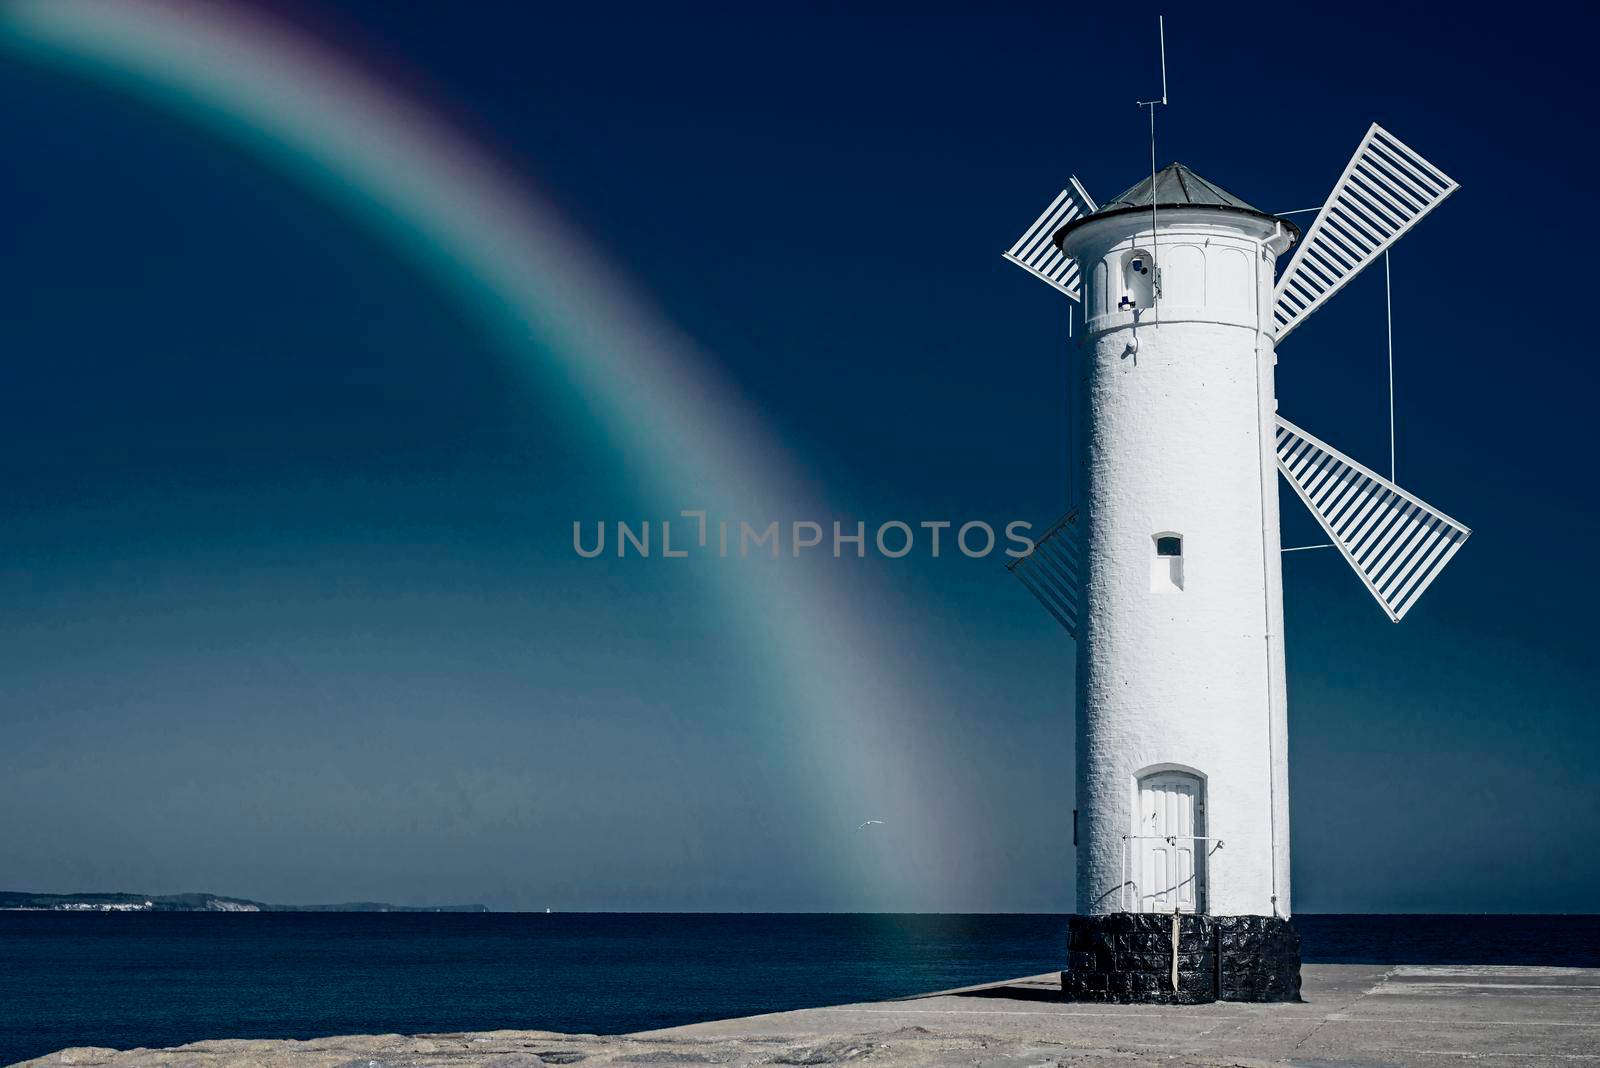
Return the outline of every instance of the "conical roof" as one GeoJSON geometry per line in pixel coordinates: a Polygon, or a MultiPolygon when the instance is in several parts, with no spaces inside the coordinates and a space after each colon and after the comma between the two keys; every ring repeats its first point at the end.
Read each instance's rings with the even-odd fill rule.
{"type": "Polygon", "coordinates": [[[1177,205],[1191,205],[1228,206],[1263,214],[1258,209],[1199,175],[1182,163],[1174,162],[1151,177],[1146,178],[1103,205],[1093,214],[1107,214],[1119,208],[1177,205]]]}
{"type": "MultiPolygon", "coordinates": [[[[1197,174],[1184,164],[1174,162],[1150,177],[1145,178],[1116,197],[1100,206],[1096,211],[1073,221],[1056,232],[1053,239],[1059,248],[1065,234],[1098,218],[1151,208],[1152,204],[1157,208],[1207,207],[1253,215],[1269,220],[1275,218],[1197,174]]],[[[1279,220],[1291,231],[1295,239],[1299,239],[1299,228],[1287,220],[1279,220]]]]}

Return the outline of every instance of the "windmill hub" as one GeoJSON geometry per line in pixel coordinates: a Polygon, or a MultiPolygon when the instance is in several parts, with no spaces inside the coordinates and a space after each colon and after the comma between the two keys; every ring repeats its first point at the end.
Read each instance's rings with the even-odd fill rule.
{"type": "Polygon", "coordinates": [[[1180,164],[1172,164],[1099,207],[1074,179],[1006,256],[1082,305],[1083,333],[1075,355],[1077,493],[1069,511],[1012,570],[1076,640],[1076,904],[1065,990],[1082,999],[1125,1001],[1293,1000],[1299,990],[1299,943],[1291,923],[1286,695],[1277,471],[1304,501],[1391,619],[1399,621],[1468,537],[1468,529],[1277,415],[1276,347],[1303,320],[1456,187],[1452,181],[1381,128],[1373,125],[1309,231],[1261,211],[1180,164]],[[1292,247],[1294,254],[1280,276],[1274,265],[1292,247]]]}

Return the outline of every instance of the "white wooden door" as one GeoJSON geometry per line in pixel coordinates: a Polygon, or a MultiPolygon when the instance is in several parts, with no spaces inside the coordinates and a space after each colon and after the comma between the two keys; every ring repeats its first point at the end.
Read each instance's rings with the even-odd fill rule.
{"type": "Polygon", "coordinates": [[[1139,780],[1137,817],[1140,825],[1134,830],[1138,861],[1136,875],[1140,912],[1204,911],[1204,842],[1195,838],[1204,835],[1203,785],[1195,776],[1180,772],[1159,772],[1139,780]]]}

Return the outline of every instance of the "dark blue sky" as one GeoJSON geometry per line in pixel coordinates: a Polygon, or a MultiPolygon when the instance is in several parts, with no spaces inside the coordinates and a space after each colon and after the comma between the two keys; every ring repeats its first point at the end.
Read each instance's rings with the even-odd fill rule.
{"type": "MultiPolygon", "coordinates": [[[[852,565],[850,612],[893,621],[900,674],[939,698],[888,736],[909,778],[879,791],[875,839],[820,818],[813,794],[837,788],[827,738],[801,754],[774,727],[777,685],[747,658],[707,564],[575,560],[571,521],[655,517],[676,506],[642,483],[641,464],[554,375],[535,388],[512,370],[476,314],[393,242],[273,160],[107,83],[9,52],[0,70],[5,315],[0,317],[0,658],[0,885],[17,889],[205,890],[273,900],[481,900],[496,908],[1068,910],[1071,906],[1071,643],[994,561],[922,555],[852,565]]],[[[1006,13],[549,13],[529,5],[272,7],[418,99],[536,185],[732,383],[832,518],[1050,520],[1065,508],[1065,303],[999,256],[1070,172],[1105,199],[1148,172],[1147,126],[1133,101],[1154,91],[1153,15],[1049,6],[1006,13]]],[[[1569,303],[1588,288],[1563,216],[1583,210],[1593,187],[1591,11],[1542,7],[1535,18],[1445,16],[1388,5],[1340,15],[1288,7],[1167,14],[1172,105],[1160,114],[1160,151],[1267,211],[1318,204],[1371,120],[1381,122],[1462,183],[1393,253],[1399,483],[1475,528],[1473,539],[1400,626],[1390,623],[1336,553],[1302,552],[1285,560],[1295,907],[1301,911],[1600,911],[1600,867],[1586,833],[1600,815],[1594,631],[1596,506],[1587,434],[1596,355],[1569,303]]],[[[1387,466],[1383,279],[1372,271],[1296,332],[1280,354],[1279,392],[1285,416],[1377,469],[1387,466]]],[[[1322,539],[1285,487],[1285,545],[1322,539]]]]}

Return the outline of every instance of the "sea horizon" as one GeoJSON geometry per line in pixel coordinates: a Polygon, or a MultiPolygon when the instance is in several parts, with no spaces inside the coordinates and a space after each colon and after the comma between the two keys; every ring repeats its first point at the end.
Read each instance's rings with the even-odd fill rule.
{"type": "MultiPolygon", "coordinates": [[[[76,1045],[162,1047],[209,1038],[307,1038],[343,1034],[452,1032],[505,1029],[615,1034],[809,1007],[895,998],[1058,970],[1066,966],[1066,913],[582,912],[271,912],[240,924],[233,913],[40,912],[0,913],[0,1064],[76,1045]]],[[[1309,913],[1295,915],[1306,963],[1498,964],[1600,967],[1600,914],[1309,913]]]]}

